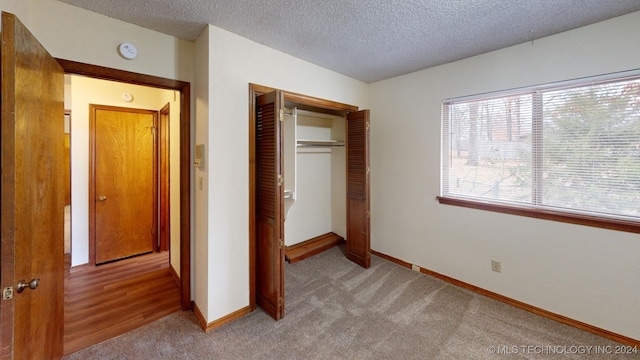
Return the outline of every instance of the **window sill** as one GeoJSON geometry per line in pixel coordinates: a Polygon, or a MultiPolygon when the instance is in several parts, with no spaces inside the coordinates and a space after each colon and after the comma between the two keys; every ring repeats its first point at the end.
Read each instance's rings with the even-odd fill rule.
{"type": "Polygon", "coordinates": [[[550,210],[533,209],[512,205],[496,204],[478,201],[437,196],[436,199],[442,204],[457,206],[488,211],[548,220],[601,228],[626,232],[636,233],[640,233],[640,223],[629,221],[614,219],[610,219],[599,217],[550,211],[550,210]]]}

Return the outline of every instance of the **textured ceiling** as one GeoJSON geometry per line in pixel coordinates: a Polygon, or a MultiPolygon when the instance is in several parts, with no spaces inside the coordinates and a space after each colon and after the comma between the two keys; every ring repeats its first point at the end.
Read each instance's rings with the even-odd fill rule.
{"type": "Polygon", "coordinates": [[[195,40],[206,25],[211,24],[288,54],[368,83],[404,74],[532,40],[640,10],[640,0],[321,0],[58,0],[147,28],[189,40],[195,40]]]}

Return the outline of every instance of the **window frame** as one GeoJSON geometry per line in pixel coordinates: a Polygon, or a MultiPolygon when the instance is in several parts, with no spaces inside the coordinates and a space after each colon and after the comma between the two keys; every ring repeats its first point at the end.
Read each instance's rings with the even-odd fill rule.
{"type": "MultiPolygon", "coordinates": [[[[445,105],[458,102],[478,101],[491,98],[511,96],[526,93],[534,93],[542,91],[557,90],[579,86],[601,84],[628,80],[640,77],[640,69],[632,70],[582,78],[533,86],[447,99],[442,101],[441,122],[442,138],[440,176],[440,195],[436,197],[440,204],[450,205],[500,213],[581,225],[633,233],[640,233],[640,221],[629,220],[618,218],[607,217],[579,211],[563,210],[555,210],[545,207],[539,207],[533,200],[531,204],[523,205],[468,197],[444,195],[444,176],[448,169],[444,164],[445,129],[451,127],[443,125],[445,121],[449,121],[445,109],[445,105]]],[[[541,184],[534,181],[532,187],[533,197],[541,184]]],[[[532,155],[534,163],[537,157],[541,161],[542,153],[533,151],[532,155]]],[[[536,131],[536,121],[532,125],[532,131],[536,131]]]]}

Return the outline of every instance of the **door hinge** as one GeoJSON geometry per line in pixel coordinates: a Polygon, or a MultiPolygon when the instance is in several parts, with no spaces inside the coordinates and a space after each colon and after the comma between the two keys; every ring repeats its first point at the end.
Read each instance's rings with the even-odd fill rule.
{"type": "Polygon", "coordinates": [[[279,307],[282,307],[284,302],[283,298],[281,297],[279,297],[278,301],[279,307]]]}
{"type": "Polygon", "coordinates": [[[366,123],[366,130],[369,130],[370,129],[370,125],[368,121],[366,123]]]}
{"type": "Polygon", "coordinates": [[[279,119],[282,123],[284,120],[284,109],[280,109],[279,114],[279,119]]]}
{"type": "Polygon", "coordinates": [[[13,287],[7,287],[3,289],[2,296],[2,300],[10,300],[13,298],[14,292],[13,287]]]}
{"type": "Polygon", "coordinates": [[[369,174],[371,169],[370,168],[368,165],[366,169],[366,174],[369,174]]]}
{"type": "Polygon", "coordinates": [[[283,239],[279,239],[278,241],[278,245],[281,249],[282,248],[284,247],[284,243],[283,239]]]}
{"type": "Polygon", "coordinates": [[[278,175],[278,186],[283,186],[284,182],[284,179],[282,175],[278,175]]]}
{"type": "Polygon", "coordinates": [[[366,217],[369,218],[370,218],[370,212],[368,209],[366,212],[366,217]]]}

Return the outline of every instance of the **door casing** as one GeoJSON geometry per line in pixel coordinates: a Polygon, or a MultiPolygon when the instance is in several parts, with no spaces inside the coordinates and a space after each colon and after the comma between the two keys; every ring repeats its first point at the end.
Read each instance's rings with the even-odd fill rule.
{"type": "Polygon", "coordinates": [[[171,214],[170,205],[170,139],[169,135],[170,121],[170,103],[168,103],[160,109],[159,114],[158,130],[159,174],[159,192],[160,196],[159,211],[159,239],[155,251],[169,251],[169,237],[171,236],[170,225],[171,214]]]}
{"type": "Polygon", "coordinates": [[[180,281],[181,305],[183,310],[192,309],[193,305],[191,299],[191,244],[190,240],[191,208],[191,160],[190,152],[191,146],[191,123],[190,116],[191,106],[190,83],[178,80],[164,78],[94,65],[59,58],[55,58],[67,74],[83,75],[88,77],[132,84],[180,91],[180,97],[180,204],[180,281]]]}

